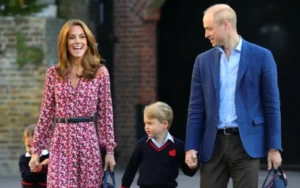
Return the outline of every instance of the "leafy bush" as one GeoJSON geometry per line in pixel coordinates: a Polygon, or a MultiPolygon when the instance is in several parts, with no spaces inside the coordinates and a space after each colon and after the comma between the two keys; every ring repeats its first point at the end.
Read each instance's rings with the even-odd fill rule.
{"type": "Polygon", "coordinates": [[[36,3],[36,0],[0,0],[0,16],[26,16],[31,15],[31,14],[40,12],[41,10],[47,6],[47,4],[41,3],[36,3]]]}

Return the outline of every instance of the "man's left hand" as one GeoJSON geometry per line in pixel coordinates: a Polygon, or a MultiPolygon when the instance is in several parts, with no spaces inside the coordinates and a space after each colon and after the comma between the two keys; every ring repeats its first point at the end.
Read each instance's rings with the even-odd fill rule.
{"type": "Polygon", "coordinates": [[[282,161],[281,155],[279,151],[274,149],[270,149],[268,153],[268,170],[271,170],[272,169],[272,165],[276,171],[280,165],[281,165],[282,161]]]}

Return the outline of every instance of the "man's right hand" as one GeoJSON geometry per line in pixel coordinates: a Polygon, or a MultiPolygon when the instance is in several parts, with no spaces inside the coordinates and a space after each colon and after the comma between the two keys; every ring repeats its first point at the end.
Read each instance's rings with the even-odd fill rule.
{"type": "Polygon", "coordinates": [[[198,152],[195,150],[188,150],[187,152],[186,150],[185,158],[185,162],[189,167],[189,168],[193,169],[197,168],[198,164],[197,155],[198,152]]]}

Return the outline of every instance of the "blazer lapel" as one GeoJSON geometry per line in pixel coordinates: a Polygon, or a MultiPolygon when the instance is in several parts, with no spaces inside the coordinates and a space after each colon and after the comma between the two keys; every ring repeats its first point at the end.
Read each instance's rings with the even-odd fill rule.
{"type": "Polygon", "coordinates": [[[216,48],[213,56],[211,56],[211,68],[213,77],[213,81],[214,85],[217,95],[218,96],[219,96],[220,84],[220,60],[221,52],[216,48]]]}
{"type": "Polygon", "coordinates": [[[252,56],[252,52],[247,43],[244,39],[242,45],[240,60],[239,63],[238,75],[237,76],[236,87],[237,89],[240,85],[242,79],[244,75],[250,61],[252,56]]]}

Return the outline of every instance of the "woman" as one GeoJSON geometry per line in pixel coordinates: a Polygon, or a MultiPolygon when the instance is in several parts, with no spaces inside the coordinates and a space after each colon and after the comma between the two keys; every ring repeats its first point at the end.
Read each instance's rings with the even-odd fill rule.
{"type": "Polygon", "coordinates": [[[50,156],[47,181],[47,187],[100,187],[102,176],[102,163],[100,150],[100,146],[106,148],[105,165],[104,170],[109,166],[112,171],[115,165],[114,152],[116,145],[114,139],[112,103],[111,98],[109,74],[106,68],[100,62],[100,56],[97,49],[96,41],[93,35],[86,25],[81,20],[70,20],[62,28],[60,33],[58,42],[59,62],[56,66],[50,67],[47,71],[40,116],[35,134],[33,143],[34,153],[29,165],[33,170],[39,163],[39,157],[42,149],[47,148],[51,139],[50,156]],[[56,125],[53,134],[52,127],[53,119],[55,119],[56,125]],[[95,121],[96,126],[98,130],[96,131],[93,121],[95,121]]]}

